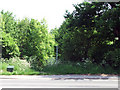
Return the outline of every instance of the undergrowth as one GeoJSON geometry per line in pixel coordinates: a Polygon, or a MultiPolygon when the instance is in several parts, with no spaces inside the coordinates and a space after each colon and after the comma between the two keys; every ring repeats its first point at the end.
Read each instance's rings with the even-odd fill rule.
{"type": "Polygon", "coordinates": [[[64,63],[60,63],[52,65],[45,66],[43,69],[43,71],[48,73],[51,74],[58,74],[56,75],[65,74],[117,74],[118,72],[118,71],[113,69],[109,66],[105,67],[103,67],[100,65],[98,65],[90,63],[82,63],[78,62],[76,63],[70,62],[66,62],[64,63]]]}
{"type": "Polygon", "coordinates": [[[1,73],[0,74],[3,75],[43,75],[47,73],[41,73],[38,71],[36,71],[30,68],[30,66],[28,64],[22,63],[18,57],[14,57],[16,58],[5,59],[1,59],[0,68],[1,73]],[[13,72],[8,72],[7,69],[8,66],[14,66],[13,72]]]}
{"type": "Polygon", "coordinates": [[[100,65],[94,64],[90,62],[83,62],[85,63],[77,62],[57,62],[56,64],[55,60],[50,60],[53,59],[53,58],[50,59],[48,65],[44,66],[42,70],[41,71],[37,71],[33,69],[32,70],[29,64],[26,64],[22,63],[18,57],[14,57],[16,58],[10,58],[9,60],[7,59],[1,59],[0,68],[1,74],[4,75],[58,75],[73,74],[116,74],[120,73],[120,71],[116,70],[115,70],[109,66],[103,67],[100,65]],[[14,68],[13,72],[8,72],[7,70],[7,66],[8,66],[10,65],[14,66],[14,68]]]}

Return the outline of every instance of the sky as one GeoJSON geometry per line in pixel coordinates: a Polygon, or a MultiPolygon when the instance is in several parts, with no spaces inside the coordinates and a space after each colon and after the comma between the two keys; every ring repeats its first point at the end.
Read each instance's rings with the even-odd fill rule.
{"type": "Polygon", "coordinates": [[[0,11],[2,10],[12,12],[16,17],[14,18],[20,19],[24,19],[25,17],[32,18],[36,19],[40,21],[44,18],[46,19],[48,26],[49,32],[52,29],[56,28],[55,27],[59,28],[59,27],[62,23],[64,20],[65,11],[68,10],[70,12],[72,12],[74,9],[73,4],[77,4],[82,2],[85,0],[1,0],[0,3],[0,11]]]}

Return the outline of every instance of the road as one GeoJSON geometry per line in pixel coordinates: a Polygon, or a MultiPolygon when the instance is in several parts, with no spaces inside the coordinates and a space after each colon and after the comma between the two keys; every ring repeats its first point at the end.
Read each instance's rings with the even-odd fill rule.
{"type": "Polygon", "coordinates": [[[118,77],[116,76],[109,76],[111,77],[105,76],[104,77],[98,76],[93,76],[77,75],[48,75],[44,76],[44,75],[42,76],[4,76],[0,77],[0,84],[2,88],[118,88],[118,77]]]}

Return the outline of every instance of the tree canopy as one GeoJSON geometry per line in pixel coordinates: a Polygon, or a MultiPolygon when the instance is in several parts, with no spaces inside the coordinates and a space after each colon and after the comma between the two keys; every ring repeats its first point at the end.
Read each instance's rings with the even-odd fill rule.
{"type": "Polygon", "coordinates": [[[90,60],[93,63],[95,63],[103,65],[109,65],[114,67],[120,68],[118,64],[116,64],[116,62],[120,64],[120,59],[118,54],[115,54],[111,57],[114,57],[114,59],[106,59],[107,55],[113,55],[111,54],[115,52],[119,53],[120,45],[120,30],[119,26],[120,22],[120,6],[119,2],[94,2],[90,3],[86,2],[81,3],[76,5],[74,5],[75,9],[72,13],[66,11],[65,18],[65,20],[60,27],[60,28],[54,30],[51,32],[58,32],[56,33],[55,34],[55,38],[59,45],[59,53],[61,54],[60,57],[65,60],[70,61],[77,62],[75,61],[86,62],[86,60],[90,60]]]}
{"type": "Polygon", "coordinates": [[[20,20],[15,19],[15,18],[12,13],[8,12],[1,11],[0,20],[0,32],[1,30],[0,35],[2,35],[2,39],[0,39],[1,42],[2,40],[2,57],[5,58],[9,58],[17,56],[21,58],[28,57],[30,58],[31,67],[37,70],[41,70],[41,68],[47,64],[48,60],[48,58],[53,57],[55,56],[54,47],[54,46],[58,45],[59,49],[59,58],[61,61],[82,62],[89,62],[93,63],[98,64],[104,67],[108,65],[115,69],[120,69],[120,26],[119,28],[120,22],[120,3],[118,2],[93,2],[91,3],[85,2],[82,3],[74,5],[74,11],[71,13],[67,10],[64,16],[65,20],[59,28],[52,29],[50,33],[48,31],[47,23],[45,19],[39,21],[32,18],[31,19],[27,18],[20,20]]]}
{"type": "Polygon", "coordinates": [[[3,53],[2,57],[4,58],[8,58],[16,56],[18,56],[22,58],[24,58],[24,56],[33,57],[37,58],[33,61],[30,61],[33,68],[38,70],[47,63],[48,58],[54,56],[54,46],[55,42],[53,38],[52,39],[52,35],[48,33],[48,30],[47,26],[46,21],[44,18],[40,23],[38,20],[25,18],[26,19],[19,20],[15,20],[15,19],[12,13],[8,12],[1,11],[1,16],[0,18],[1,22],[0,24],[2,32],[1,35],[2,33],[2,55],[3,53]]]}

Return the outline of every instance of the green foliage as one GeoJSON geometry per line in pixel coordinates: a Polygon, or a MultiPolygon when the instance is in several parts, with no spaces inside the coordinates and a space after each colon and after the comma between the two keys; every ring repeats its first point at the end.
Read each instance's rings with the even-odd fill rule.
{"type": "Polygon", "coordinates": [[[14,39],[14,35],[16,34],[13,34],[15,29],[15,24],[16,24],[13,15],[12,17],[12,13],[6,12],[5,13],[2,11],[1,10],[0,21],[0,26],[1,28],[0,29],[1,33],[0,31],[0,36],[2,36],[1,40],[2,44],[2,57],[4,58],[8,58],[16,56],[19,56],[20,55],[19,48],[16,42],[15,43],[16,39],[14,39]]]}
{"type": "Polygon", "coordinates": [[[0,17],[0,21],[1,19],[0,24],[2,31],[3,31],[10,34],[13,39],[14,37],[14,41],[16,41],[17,35],[16,31],[17,33],[17,28],[16,27],[17,23],[15,19],[14,18],[13,14],[7,11],[8,12],[4,12],[3,9],[0,13],[1,14],[0,17]]]}
{"type": "Polygon", "coordinates": [[[102,46],[97,46],[91,47],[88,51],[88,56],[91,60],[94,64],[95,63],[99,64],[103,62],[104,60],[104,52],[105,54],[108,50],[108,47],[104,45],[100,45],[102,46]]]}
{"type": "Polygon", "coordinates": [[[3,49],[2,47],[3,53],[2,51],[3,57],[4,58],[8,58],[16,56],[19,56],[20,53],[20,57],[23,58],[26,56],[30,58],[33,57],[37,57],[34,59],[30,59],[30,60],[32,67],[33,68],[37,70],[41,70],[42,66],[46,65],[47,61],[49,57],[53,57],[54,55],[54,49],[55,41],[52,35],[48,33],[47,25],[45,19],[41,20],[41,22],[37,21],[39,20],[24,18],[26,19],[19,20],[15,20],[13,15],[11,14],[13,13],[1,11],[0,22],[0,30],[2,31],[1,36],[2,34],[3,49]]]}
{"type": "Polygon", "coordinates": [[[120,69],[120,65],[119,67],[120,63],[120,49],[118,48],[113,51],[110,51],[106,53],[105,52],[104,58],[106,62],[106,64],[108,64],[112,67],[116,69],[120,69]]]}
{"type": "Polygon", "coordinates": [[[40,22],[37,20],[33,19],[29,20],[27,18],[21,21],[19,21],[18,26],[18,30],[19,30],[22,32],[18,35],[20,35],[18,39],[20,42],[19,41],[21,53],[21,57],[26,56],[30,57],[29,58],[28,60],[29,60],[32,66],[32,68],[33,68],[37,70],[41,70],[42,68],[42,66],[46,65],[48,58],[53,56],[54,54],[54,48],[55,42],[51,35],[51,34],[48,33],[47,26],[45,19],[44,19],[40,22]]]}
{"type": "Polygon", "coordinates": [[[68,74],[117,74],[117,71],[116,71],[112,68],[108,66],[105,68],[99,65],[90,63],[91,62],[80,63],[82,62],[75,62],[77,63],[69,62],[65,62],[63,63],[64,62],[61,63],[50,65],[45,66],[42,71],[52,75],[56,75],[55,74],[59,75],[63,74],[61,75],[68,74]]]}
{"type": "Polygon", "coordinates": [[[46,65],[47,59],[53,55],[54,53],[53,54],[54,47],[53,49],[54,45],[54,41],[52,41],[52,39],[48,33],[46,24],[45,20],[41,21],[41,23],[36,20],[32,19],[30,22],[30,30],[31,28],[30,33],[30,35],[28,37],[28,42],[30,42],[26,45],[27,49],[28,54],[29,52],[28,56],[32,56],[36,57],[36,60],[33,60],[34,66],[33,64],[34,68],[35,69],[36,69],[40,70],[40,66],[42,66],[46,65]]]}
{"type": "MultiPolygon", "coordinates": [[[[105,59],[104,58],[105,53],[108,53],[109,51],[113,51],[116,49],[120,48],[120,30],[119,26],[120,20],[118,19],[120,16],[119,12],[120,13],[119,3],[115,2],[107,3],[109,2],[100,2],[102,3],[96,2],[91,3],[85,2],[80,4],[74,5],[75,9],[72,13],[66,11],[65,17],[65,21],[62,24],[59,29],[56,29],[51,32],[55,35],[55,38],[59,46],[59,52],[61,55],[61,57],[60,58],[65,60],[66,61],[70,61],[77,62],[75,61],[85,62],[85,59],[89,58],[92,62],[93,63],[99,64],[102,65],[104,64],[106,66],[104,62],[109,62],[109,60],[105,59]]],[[[113,63],[113,66],[116,65],[118,66],[118,64],[113,63]]],[[[115,63],[114,59],[111,60],[115,63]]]]}
{"type": "Polygon", "coordinates": [[[20,55],[19,48],[15,42],[14,43],[14,39],[9,35],[11,34],[8,34],[3,31],[2,33],[1,31],[2,35],[2,57],[4,58],[8,58],[16,56],[19,56],[20,55]]]}
{"type": "MultiPolygon", "coordinates": [[[[20,55],[21,58],[27,57],[28,61],[31,63],[31,67],[34,69],[38,70],[42,70],[43,67],[50,63],[48,60],[54,56],[55,56],[54,47],[54,46],[58,45],[59,49],[59,58],[64,61],[81,62],[83,63],[86,62],[86,59],[89,59],[91,63],[90,65],[93,66],[92,64],[96,65],[103,65],[104,67],[111,66],[112,68],[119,69],[119,59],[119,55],[116,53],[119,53],[120,39],[120,29],[119,25],[120,21],[119,16],[120,18],[120,4],[116,2],[94,2],[92,3],[85,2],[78,4],[74,5],[75,9],[72,13],[66,11],[65,18],[65,20],[60,27],[60,28],[56,29],[58,28],[53,29],[49,34],[45,19],[41,20],[41,22],[37,21],[39,20],[24,18],[26,19],[19,20],[15,20],[14,16],[11,14],[13,13],[1,11],[0,22],[0,31],[2,31],[1,36],[2,34],[2,38],[3,46],[3,58],[7,58],[20,55]],[[115,54],[112,56],[113,52],[115,54]]],[[[96,68],[92,71],[90,72],[97,72],[95,71],[100,69],[98,68],[100,67],[96,68]]],[[[67,67],[71,68],[72,67],[68,65],[67,67]]],[[[72,73],[74,72],[69,71],[72,73]]]]}

